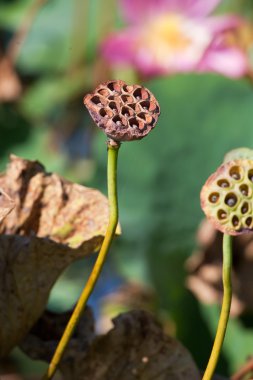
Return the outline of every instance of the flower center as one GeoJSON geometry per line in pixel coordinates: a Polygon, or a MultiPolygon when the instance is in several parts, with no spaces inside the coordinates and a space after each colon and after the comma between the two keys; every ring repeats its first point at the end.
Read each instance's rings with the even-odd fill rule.
{"type": "Polygon", "coordinates": [[[149,25],[148,31],[146,35],[147,39],[150,43],[153,46],[166,45],[171,47],[171,49],[179,51],[184,49],[191,43],[191,39],[184,32],[182,27],[183,21],[182,17],[178,15],[169,14],[161,17],[157,19],[149,25]]]}
{"type": "Polygon", "coordinates": [[[139,58],[145,58],[145,61],[157,65],[161,67],[175,69],[181,64],[182,69],[188,65],[193,65],[201,58],[211,39],[208,29],[202,24],[196,20],[189,19],[182,16],[183,15],[169,13],[155,19],[148,24],[144,25],[137,44],[137,54],[139,54],[139,58]]]}

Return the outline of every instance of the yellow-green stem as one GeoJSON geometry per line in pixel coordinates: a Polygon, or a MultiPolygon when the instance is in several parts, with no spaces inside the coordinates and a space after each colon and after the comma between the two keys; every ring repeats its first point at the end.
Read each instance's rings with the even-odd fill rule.
{"type": "Polygon", "coordinates": [[[232,262],[232,237],[228,235],[224,234],[223,239],[223,286],[224,292],[222,305],[221,312],[216,335],[213,347],[207,367],[202,380],[211,380],[214,374],[215,369],[218,361],[225,335],[229,317],[231,304],[232,294],[231,276],[232,262]]]}
{"type": "Polygon", "coordinates": [[[108,169],[107,176],[108,184],[109,214],[109,222],[104,240],[92,271],[84,289],[78,301],[71,317],[67,325],[51,361],[46,374],[44,375],[43,380],[48,380],[52,378],[56,371],[61,360],[67,345],[70,340],[75,328],[77,325],[83,311],[98,279],[115,233],[118,222],[118,210],[117,187],[117,164],[118,152],[120,145],[109,141],[108,144],[108,169]]]}

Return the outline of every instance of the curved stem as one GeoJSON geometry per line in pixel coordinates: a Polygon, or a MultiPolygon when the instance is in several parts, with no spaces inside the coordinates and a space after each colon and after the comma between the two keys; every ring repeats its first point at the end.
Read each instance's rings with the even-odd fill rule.
{"type": "Polygon", "coordinates": [[[231,275],[232,263],[232,237],[228,235],[224,234],[223,239],[223,284],[224,292],[222,305],[221,312],[216,335],[213,347],[206,370],[203,377],[203,380],[208,380],[212,379],[219,357],[224,339],[228,322],[230,311],[231,302],[232,296],[231,275]]]}
{"type": "Polygon", "coordinates": [[[109,141],[108,146],[108,169],[107,176],[108,184],[109,214],[109,222],[103,243],[92,271],[79,299],[57,347],[46,374],[44,375],[43,380],[48,380],[52,378],[56,371],[67,345],[70,340],[76,326],[87,303],[88,299],[92,292],[98,279],[115,233],[118,222],[118,210],[117,187],[117,164],[118,152],[120,145],[109,141]]]}

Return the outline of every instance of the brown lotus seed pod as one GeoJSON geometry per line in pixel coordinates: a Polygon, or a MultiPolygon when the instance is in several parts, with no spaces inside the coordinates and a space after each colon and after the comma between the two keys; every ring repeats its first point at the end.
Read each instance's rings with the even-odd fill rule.
{"type": "Polygon", "coordinates": [[[201,201],[201,206],[208,219],[212,222],[215,228],[230,235],[239,235],[248,232],[253,231],[253,160],[247,159],[238,159],[222,164],[208,179],[202,189],[200,197],[201,201]]]}
{"type": "Polygon", "coordinates": [[[139,85],[127,85],[123,80],[114,80],[99,85],[92,94],[87,94],[84,98],[84,103],[94,121],[106,134],[110,138],[118,142],[123,141],[128,141],[141,139],[149,133],[156,125],[160,112],[159,104],[153,94],[147,89],[139,85]]]}

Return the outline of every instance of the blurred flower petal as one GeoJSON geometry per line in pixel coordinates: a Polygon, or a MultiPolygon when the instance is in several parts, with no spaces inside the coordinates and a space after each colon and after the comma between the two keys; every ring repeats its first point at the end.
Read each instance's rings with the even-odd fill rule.
{"type": "Polygon", "coordinates": [[[239,27],[244,24],[244,19],[243,21],[240,17],[233,15],[225,15],[227,16],[209,17],[209,18],[205,20],[205,23],[209,29],[212,33],[217,34],[235,29],[239,27]]]}
{"type": "Polygon", "coordinates": [[[102,53],[106,60],[115,64],[134,64],[133,60],[134,54],[134,46],[136,38],[136,33],[139,33],[134,28],[128,29],[118,33],[112,34],[105,42],[101,47],[102,53]]]}
{"type": "Polygon", "coordinates": [[[102,48],[103,56],[112,64],[122,64],[133,65],[142,73],[148,76],[152,76],[161,74],[190,71],[195,69],[205,50],[212,40],[212,36],[204,22],[198,23],[192,22],[192,20],[179,15],[173,15],[170,14],[158,17],[146,27],[146,24],[130,27],[124,31],[113,35],[107,39],[102,48]]]}
{"type": "Polygon", "coordinates": [[[178,72],[201,71],[215,71],[231,77],[238,77],[246,73],[246,53],[236,46],[232,48],[226,38],[227,31],[233,31],[244,23],[239,17],[233,15],[216,17],[208,17],[209,13],[217,6],[221,0],[121,0],[122,9],[126,19],[131,25],[127,28],[109,37],[102,46],[102,52],[107,61],[114,65],[122,64],[134,67],[141,73],[147,76],[151,76],[171,74],[178,72]]]}
{"type": "Polygon", "coordinates": [[[220,2],[222,0],[121,0],[121,6],[125,20],[131,23],[139,23],[143,20],[148,19],[153,19],[157,14],[161,14],[165,12],[178,13],[187,15],[193,17],[204,17],[211,13],[220,2]]]}
{"type": "Polygon", "coordinates": [[[234,47],[225,46],[219,46],[212,48],[208,50],[199,66],[199,71],[207,72],[216,72],[225,75],[229,77],[236,78],[243,76],[247,73],[248,69],[248,63],[245,54],[238,49],[234,47]]]}
{"type": "Polygon", "coordinates": [[[155,0],[121,0],[121,4],[120,4],[122,11],[124,17],[127,22],[132,23],[139,23],[145,20],[154,18],[157,14],[161,14],[166,11],[170,11],[171,7],[170,5],[174,3],[174,0],[159,0],[153,1],[155,0]]]}
{"type": "Polygon", "coordinates": [[[222,0],[177,0],[173,1],[177,4],[180,4],[180,9],[186,14],[192,17],[205,17],[211,13],[221,1],[222,0]]]}

